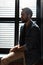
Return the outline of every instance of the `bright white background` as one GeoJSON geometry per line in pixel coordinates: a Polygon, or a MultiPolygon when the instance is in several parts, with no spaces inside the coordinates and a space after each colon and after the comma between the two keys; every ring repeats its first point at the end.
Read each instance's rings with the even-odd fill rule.
{"type": "Polygon", "coordinates": [[[20,4],[19,8],[20,6],[19,14],[20,12],[19,17],[21,17],[21,12],[22,8],[27,7],[29,7],[33,12],[33,16],[31,17],[36,17],[36,4],[37,0],[20,0],[20,4]]]}
{"type": "Polygon", "coordinates": [[[15,17],[15,0],[0,0],[0,17],[15,17]]]}

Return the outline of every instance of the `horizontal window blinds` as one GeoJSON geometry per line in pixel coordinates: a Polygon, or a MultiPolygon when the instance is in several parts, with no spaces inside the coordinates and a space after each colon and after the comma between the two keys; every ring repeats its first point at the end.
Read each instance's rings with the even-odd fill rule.
{"type": "Polygon", "coordinates": [[[15,17],[15,0],[0,0],[0,17],[15,17]]]}
{"type": "Polygon", "coordinates": [[[0,7],[0,17],[14,17],[15,15],[14,16],[15,12],[14,14],[14,8],[6,7],[0,7]]]}
{"type": "Polygon", "coordinates": [[[14,36],[15,28],[14,30],[15,26],[14,23],[0,23],[0,48],[9,48],[14,47],[14,36]]]}

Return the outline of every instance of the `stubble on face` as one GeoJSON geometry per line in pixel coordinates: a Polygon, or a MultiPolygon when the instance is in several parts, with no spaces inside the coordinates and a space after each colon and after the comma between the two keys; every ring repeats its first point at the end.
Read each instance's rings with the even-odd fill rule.
{"type": "Polygon", "coordinates": [[[21,20],[24,24],[25,23],[28,21],[28,15],[23,11],[22,10],[21,16],[21,20]]]}

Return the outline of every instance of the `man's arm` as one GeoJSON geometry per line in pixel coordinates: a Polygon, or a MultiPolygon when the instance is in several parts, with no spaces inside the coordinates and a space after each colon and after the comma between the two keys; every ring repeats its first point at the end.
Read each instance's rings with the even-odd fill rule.
{"type": "Polygon", "coordinates": [[[40,30],[36,27],[34,27],[31,29],[30,36],[28,34],[28,37],[26,37],[25,41],[26,39],[25,43],[27,43],[27,45],[26,45],[29,50],[37,48],[37,50],[40,45],[40,30]]]}

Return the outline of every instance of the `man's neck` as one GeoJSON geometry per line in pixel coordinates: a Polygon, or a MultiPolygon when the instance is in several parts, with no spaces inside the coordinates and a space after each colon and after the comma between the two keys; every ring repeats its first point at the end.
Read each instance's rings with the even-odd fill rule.
{"type": "Polygon", "coordinates": [[[25,23],[26,25],[26,29],[30,24],[30,20],[29,20],[25,23]]]}

